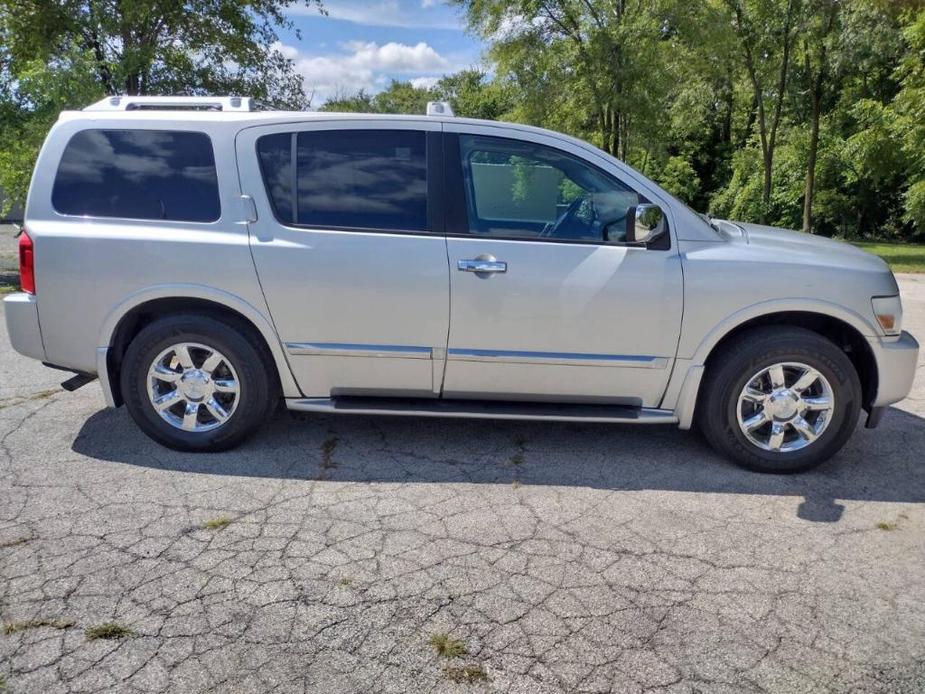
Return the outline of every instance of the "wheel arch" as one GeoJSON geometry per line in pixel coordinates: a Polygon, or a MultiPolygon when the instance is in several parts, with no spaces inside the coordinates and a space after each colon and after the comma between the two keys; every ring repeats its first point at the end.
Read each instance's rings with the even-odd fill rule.
{"type": "Polygon", "coordinates": [[[100,334],[97,353],[98,371],[107,405],[119,406],[123,403],[118,385],[122,360],[128,345],[141,328],[150,320],[175,313],[199,312],[239,324],[243,329],[251,331],[272,358],[284,397],[296,397],[300,394],[274,327],[264,315],[250,304],[233,295],[203,287],[186,286],[159,288],[136,294],[112,310],[104,321],[100,334]]]}
{"type": "Polygon", "coordinates": [[[681,428],[690,428],[702,389],[701,385],[703,376],[710,371],[711,361],[724,345],[750,330],[761,327],[777,325],[791,327],[801,327],[816,333],[832,342],[846,353],[858,374],[862,389],[862,403],[865,409],[869,409],[878,392],[879,376],[876,359],[865,335],[871,333],[870,326],[859,316],[842,312],[809,308],[801,309],[779,308],[774,310],[740,317],[739,321],[730,321],[720,326],[705,338],[688,364],[688,369],[677,377],[669,387],[663,407],[672,401],[668,398],[674,388],[675,409],[678,414],[681,428]]]}

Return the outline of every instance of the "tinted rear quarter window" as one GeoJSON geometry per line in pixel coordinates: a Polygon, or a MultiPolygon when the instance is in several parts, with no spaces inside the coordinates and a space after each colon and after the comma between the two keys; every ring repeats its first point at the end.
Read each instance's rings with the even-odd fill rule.
{"type": "Polygon", "coordinates": [[[278,220],[282,223],[318,227],[419,231],[427,230],[427,194],[426,137],[424,132],[400,130],[335,130],[266,135],[257,140],[257,151],[265,184],[278,220]],[[292,170],[293,144],[296,154],[296,170],[292,170]]]}
{"type": "Polygon", "coordinates": [[[214,154],[210,138],[204,133],[176,131],[136,130],[84,130],[74,135],[68,143],[61,159],[52,192],[52,204],[59,213],[70,215],[196,222],[211,222],[220,218],[220,204],[214,154]]]}

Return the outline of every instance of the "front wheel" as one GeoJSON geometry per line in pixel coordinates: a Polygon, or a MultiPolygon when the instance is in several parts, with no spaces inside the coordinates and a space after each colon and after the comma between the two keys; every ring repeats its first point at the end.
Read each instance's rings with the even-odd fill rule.
{"type": "Polygon", "coordinates": [[[711,359],[698,408],[698,423],[705,436],[714,448],[744,467],[758,472],[789,473],[805,471],[822,463],[842,448],[856,427],[862,398],[858,375],[847,355],[832,342],[809,330],[783,326],[769,326],[744,333],[723,347],[711,359]]]}
{"type": "Polygon", "coordinates": [[[265,418],[273,402],[272,385],[264,355],[258,344],[239,326],[232,326],[210,316],[183,314],[158,319],[141,330],[128,347],[121,371],[121,387],[124,401],[133,419],[148,436],[170,448],[189,451],[216,451],[228,449],[238,444],[265,418]]]}

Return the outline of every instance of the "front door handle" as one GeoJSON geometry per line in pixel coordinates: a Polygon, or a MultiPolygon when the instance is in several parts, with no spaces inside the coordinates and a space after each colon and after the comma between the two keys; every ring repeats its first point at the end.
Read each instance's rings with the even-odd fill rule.
{"type": "Polygon", "coordinates": [[[503,261],[499,261],[492,256],[481,256],[473,259],[464,259],[458,260],[457,266],[459,271],[472,272],[482,274],[503,273],[507,272],[507,263],[503,261]]]}

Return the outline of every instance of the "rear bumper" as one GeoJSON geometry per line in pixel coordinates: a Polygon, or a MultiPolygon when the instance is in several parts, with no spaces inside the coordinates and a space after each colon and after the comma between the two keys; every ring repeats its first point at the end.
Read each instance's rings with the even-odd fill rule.
{"type": "Polygon", "coordinates": [[[870,345],[877,363],[878,375],[878,384],[876,396],[871,404],[874,408],[886,406],[904,399],[910,392],[917,367],[919,348],[919,344],[912,335],[904,331],[898,341],[885,343],[875,338],[871,338],[870,345]]]}
{"type": "Polygon", "coordinates": [[[13,348],[21,354],[42,361],[46,359],[39,322],[36,299],[34,295],[23,293],[16,293],[5,297],[3,301],[7,331],[13,348]]]}

